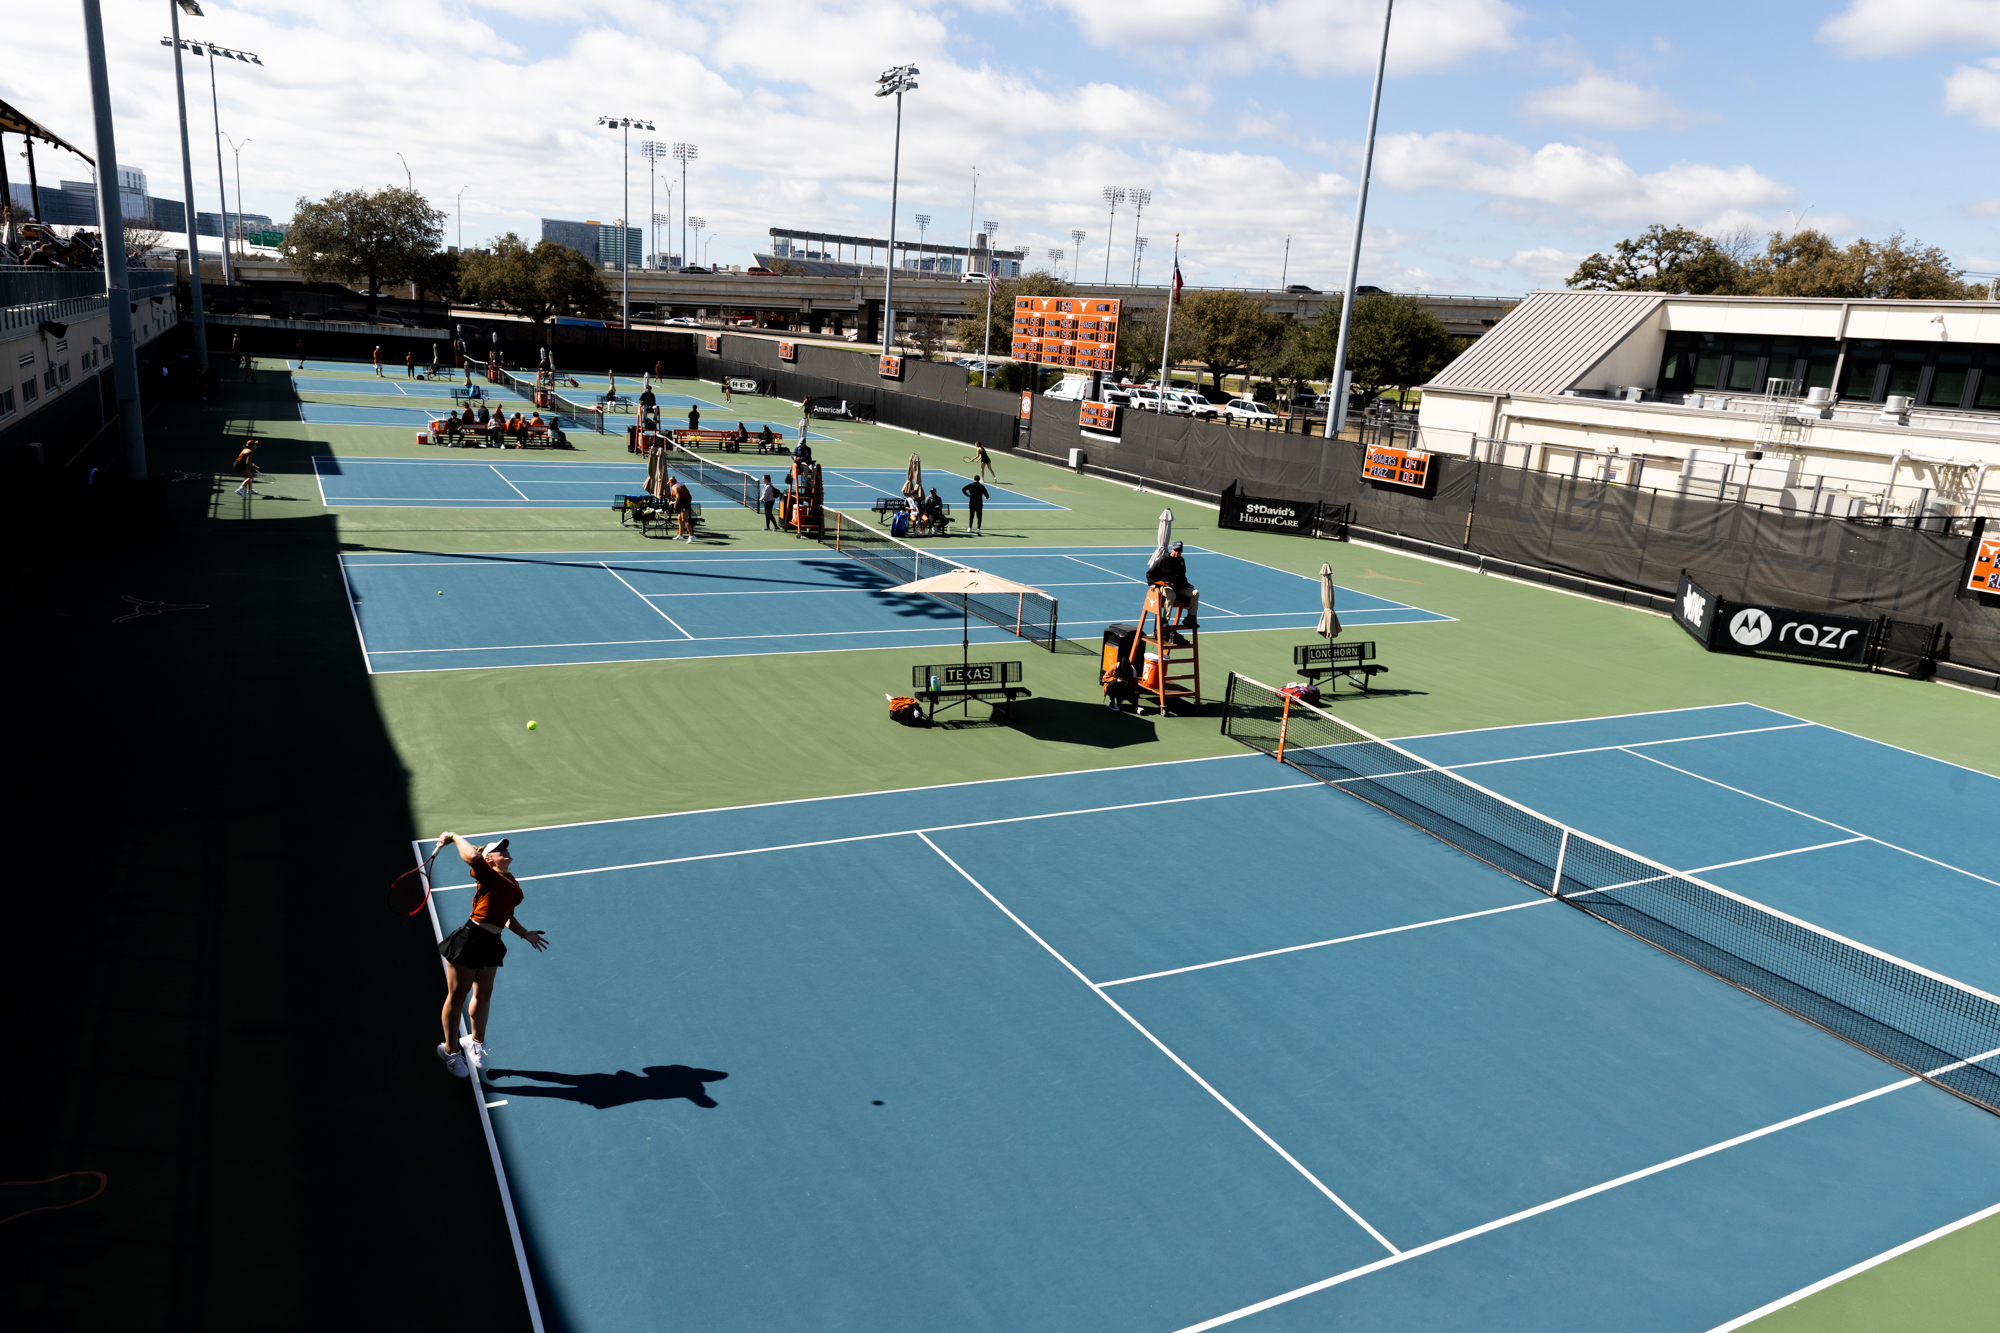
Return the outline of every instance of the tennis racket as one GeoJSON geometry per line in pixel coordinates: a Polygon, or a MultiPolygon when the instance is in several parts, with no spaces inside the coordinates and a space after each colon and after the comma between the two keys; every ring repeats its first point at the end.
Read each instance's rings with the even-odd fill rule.
{"type": "Polygon", "coordinates": [[[391,885],[388,896],[388,905],[393,912],[404,915],[415,915],[426,906],[430,890],[430,869],[442,847],[440,843],[419,866],[404,872],[391,885]]]}

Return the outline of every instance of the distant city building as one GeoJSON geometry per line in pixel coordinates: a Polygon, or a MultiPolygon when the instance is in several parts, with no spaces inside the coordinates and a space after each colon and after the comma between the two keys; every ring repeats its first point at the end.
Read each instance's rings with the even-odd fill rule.
{"type": "MultiPolygon", "coordinates": [[[[146,176],[142,170],[120,168],[120,207],[127,221],[151,226],[169,237],[186,232],[186,213],[182,201],[145,194],[146,176]]],[[[63,181],[53,187],[45,185],[40,189],[41,219],[52,225],[99,226],[95,187],[91,182],[63,181]]],[[[281,235],[284,229],[267,215],[228,213],[229,234],[235,236],[240,222],[243,232],[265,236],[281,235]]],[[[10,180],[8,193],[18,218],[27,218],[32,210],[30,186],[10,180]]],[[[197,235],[221,238],[224,234],[223,214],[197,211],[196,220],[197,235]]]]}
{"type": "Polygon", "coordinates": [[[541,239],[574,249],[595,259],[601,265],[614,268],[619,262],[619,232],[623,230],[625,242],[625,263],[633,268],[641,267],[644,260],[644,237],[641,229],[605,224],[595,220],[577,221],[543,218],[541,239]]]}
{"type": "Polygon", "coordinates": [[[647,269],[670,270],[676,270],[682,267],[681,258],[678,254],[672,254],[654,253],[646,257],[646,265],[647,269]]]}

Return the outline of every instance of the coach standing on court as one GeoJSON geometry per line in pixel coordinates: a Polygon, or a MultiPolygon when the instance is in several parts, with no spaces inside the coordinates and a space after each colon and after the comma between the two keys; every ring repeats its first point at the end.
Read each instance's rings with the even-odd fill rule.
{"type": "Polygon", "coordinates": [[[961,488],[967,499],[968,516],[967,525],[967,532],[983,532],[983,503],[989,492],[976,475],[968,485],[961,488]]]}
{"type": "Polygon", "coordinates": [[[780,493],[775,486],[770,475],[766,474],[763,478],[760,500],[763,513],[765,530],[783,530],[775,517],[775,507],[780,497],[780,493]]]}

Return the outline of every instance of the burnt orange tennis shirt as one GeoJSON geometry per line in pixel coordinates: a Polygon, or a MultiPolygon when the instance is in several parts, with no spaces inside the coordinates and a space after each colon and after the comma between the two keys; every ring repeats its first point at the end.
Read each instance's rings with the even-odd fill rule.
{"type": "Polygon", "coordinates": [[[471,921],[496,927],[504,927],[511,921],[515,910],[524,899],[524,893],[513,875],[496,869],[481,856],[468,863],[476,888],[470,915],[471,921]]]}

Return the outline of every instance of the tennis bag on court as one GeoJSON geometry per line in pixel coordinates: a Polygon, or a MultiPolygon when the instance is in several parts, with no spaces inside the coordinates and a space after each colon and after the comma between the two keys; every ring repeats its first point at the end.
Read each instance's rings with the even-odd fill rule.
{"type": "Polygon", "coordinates": [[[889,712],[892,720],[907,726],[929,726],[929,720],[923,712],[920,701],[910,696],[892,696],[887,696],[889,703],[889,712]]]}
{"type": "Polygon", "coordinates": [[[898,538],[907,537],[909,526],[909,515],[906,510],[896,512],[892,517],[890,529],[890,536],[898,538]]]}

